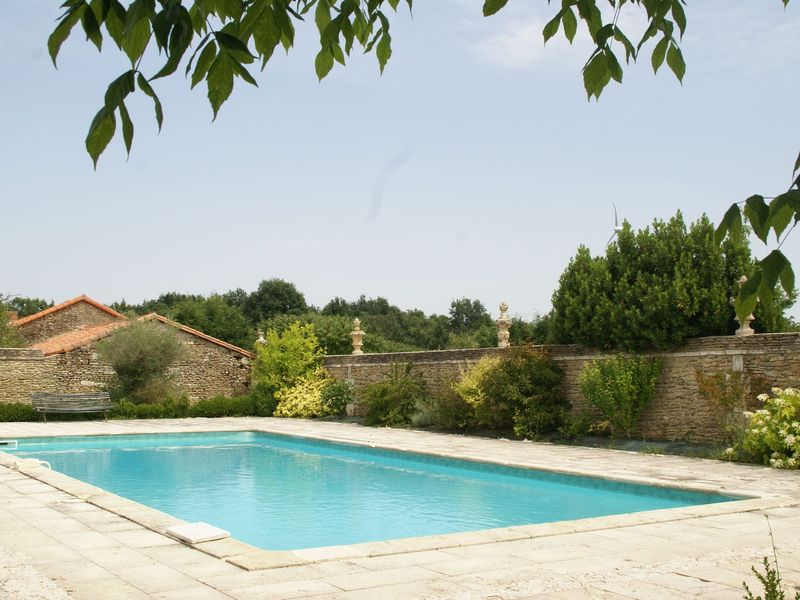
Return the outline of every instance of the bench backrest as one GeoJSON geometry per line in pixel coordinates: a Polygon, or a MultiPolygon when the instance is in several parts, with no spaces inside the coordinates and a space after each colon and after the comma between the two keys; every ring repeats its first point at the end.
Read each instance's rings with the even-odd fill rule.
{"type": "Polygon", "coordinates": [[[44,392],[36,392],[31,395],[32,404],[34,408],[53,409],[66,409],[99,408],[111,407],[110,393],[106,392],[80,393],[72,394],[63,394],[44,392]]]}

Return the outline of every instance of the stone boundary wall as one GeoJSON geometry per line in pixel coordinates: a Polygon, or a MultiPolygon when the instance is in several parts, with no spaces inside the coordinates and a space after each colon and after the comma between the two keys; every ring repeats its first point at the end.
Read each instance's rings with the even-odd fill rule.
{"type": "MultiPolygon", "coordinates": [[[[755,402],[755,396],[774,387],[800,386],[800,332],[737,337],[733,336],[697,338],[676,351],[648,354],[662,359],[663,368],[654,399],[644,414],[641,430],[643,436],[650,439],[701,441],[715,441],[722,438],[721,424],[725,415],[719,407],[708,402],[698,392],[697,371],[708,375],[727,372],[741,372],[748,391],[748,401],[755,402]]],[[[380,380],[394,363],[413,363],[423,375],[430,389],[435,390],[459,374],[461,370],[485,356],[499,356],[507,350],[496,348],[379,354],[326,356],[323,362],[331,375],[338,379],[351,381],[358,387],[380,380]]],[[[577,387],[578,378],[585,362],[608,355],[576,346],[539,346],[548,351],[565,372],[565,392],[575,414],[590,408],[577,387]]]]}

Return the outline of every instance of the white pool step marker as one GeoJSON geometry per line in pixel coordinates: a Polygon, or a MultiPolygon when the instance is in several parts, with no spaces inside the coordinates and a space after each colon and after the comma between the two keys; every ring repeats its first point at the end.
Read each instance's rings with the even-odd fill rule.
{"type": "Polygon", "coordinates": [[[0,439],[0,450],[14,450],[18,448],[18,440],[10,440],[0,439]]]}
{"type": "Polygon", "coordinates": [[[194,544],[222,539],[230,536],[230,532],[203,522],[197,522],[195,523],[186,523],[168,528],[165,533],[172,537],[189,544],[194,544]]]}

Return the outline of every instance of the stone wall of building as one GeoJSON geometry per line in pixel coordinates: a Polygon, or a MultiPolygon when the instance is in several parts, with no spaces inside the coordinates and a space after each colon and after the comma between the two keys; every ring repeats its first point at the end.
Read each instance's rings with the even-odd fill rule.
{"type": "Polygon", "coordinates": [[[118,320],[114,316],[86,302],[77,302],[62,309],[18,326],[18,330],[30,346],[52,337],[74,330],[106,324],[118,320]]]}
{"type": "Polygon", "coordinates": [[[29,402],[31,393],[35,391],[55,391],[55,378],[53,364],[45,360],[43,355],[39,350],[23,349],[0,349],[0,402],[29,402]]]}
{"type": "Polygon", "coordinates": [[[187,351],[175,369],[176,381],[179,387],[186,392],[192,402],[213,397],[218,395],[229,396],[241,395],[246,392],[249,386],[251,366],[249,358],[230,351],[218,345],[184,332],[177,332],[187,351]]]}
{"type": "MultiPolygon", "coordinates": [[[[774,386],[784,387],[800,386],[800,333],[787,333],[738,337],[732,336],[691,339],[684,347],[674,351],[654,354],[662,360],[663,368],[657,387],[656,396],[644,414],[641,435],[651,439],[707,441],[719,440],[723,434],[721,427],[725,411],[699,394],[697,374],[740,373],[750,399],[774,386]]],[[[505,350],[496,348],[405,353],[329,356],[325,358],[326,369],[336,378],[353,382],[357,387],[380,380],[395,363],[412,363],[424,376],[430,389],[434,390],[459,375],[460,371],[484,356],[501,355],[505,350]]],[[[547,350],[564,371],[565,393],[575,413],[590,409],[577,384],[579,375],[585,363],[604,355],[576,346],[547,346],[547,350]]]]}
{"type": "MultiPolygon", "coordinates": [[[[38,350],[24,349],[0,349],[0,402],[30,402],[31,393],[37,391],[72,393],[102,390],[114,372],[109,366],[101,362],[93,346],[86,346],[64,353],[45,357],[38,350]]],[[[249,359],[210,342],[184,332],[177,332],[187,351],[173,370],[178,387],[185,392],[192,402],[218,395],[231,396],[239,395],[247,391],[250,375],[249,359]]]]}

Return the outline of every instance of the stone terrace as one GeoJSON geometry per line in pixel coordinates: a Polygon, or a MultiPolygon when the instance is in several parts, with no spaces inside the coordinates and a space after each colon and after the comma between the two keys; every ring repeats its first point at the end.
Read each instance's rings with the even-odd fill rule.
{"type": "Polygon", "coordinates": [[[800,473],[696,459],[488,439],[297,420],[248,419],[0,424],[0,438],[55,435],[252,430],[289,434],[662,485],[724,492],[757,497],[734,502],[557,523],[287,552],[265,552],[232,539],[186,547],[161,533],[179,520],[40,467],[12,469],[15,459],[0,452],[0,507],[0,596],[35,599],[87,598],[252,599],[313,597],[323,599],[457,598],[467,600],[483,598],[644,598],[651,600],[678,598],[742,598],[742,580],[756,586],[749,567],[772,553],[766,518],[769,514],[785,585],[800,585],[800,473]]]}

